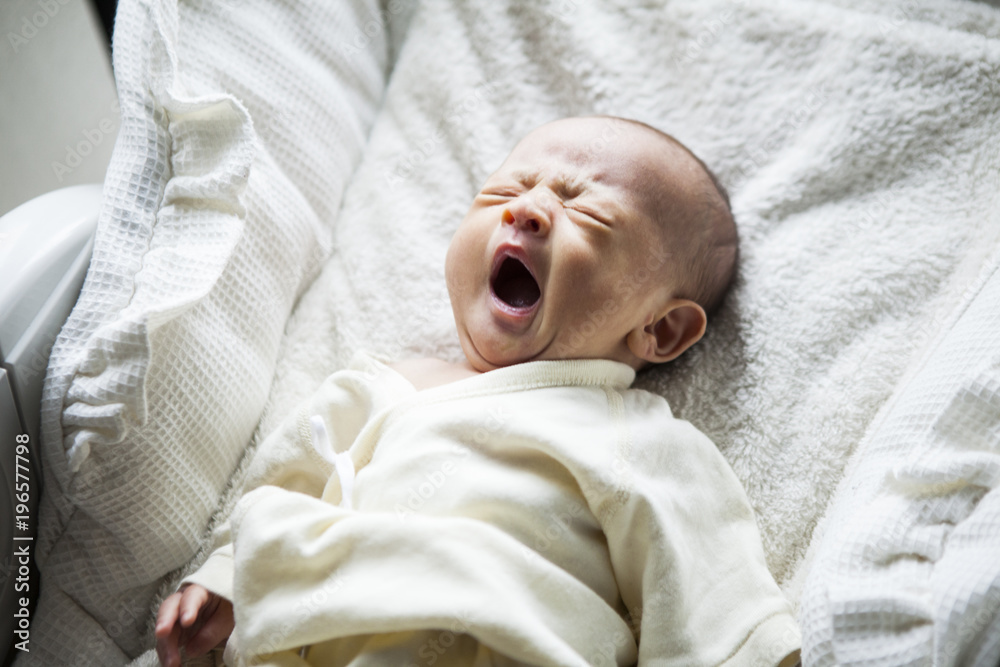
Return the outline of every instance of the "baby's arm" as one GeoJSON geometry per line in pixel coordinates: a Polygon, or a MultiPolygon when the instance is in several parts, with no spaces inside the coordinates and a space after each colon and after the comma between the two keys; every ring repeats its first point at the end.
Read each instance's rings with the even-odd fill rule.
{"type": "Polygon", "coordinates": [[[589,501],[603,511],[598,514],[605,532],[619,589],[639,637],[639,665],[656,664],[668,657],[693,665],[742,664],[794,665],[801,639],[792,611],[767,568],[759,534],[750,505],[736,477],[712,442],[688,423],[680,420],[638,418],[631,424],[632,446],[612,467],[616,481],[602,496],[589,501]]]}
{"type": "MultiPolygon", "coordinates": [[[[244,494],[262,486],[276,486],[316,497],[320,496],[332,470],[330,463],[322,458],[314,447],[309,434],[309,417],[318,414],[324,419],[334,451],[342,451],[350,445],[373,411],[381,408],[380,398],[372,393],[372,381],[377,379],[379,366],[370,365],[339,372],[329,377],[313,396],[287,417],[281,425],[259,445],[242,489],[244,494]]],[[[207,561],[194,573],[186,578],[181,588],[164,600],[158,613],[155,633],[160,660],[165,665],[179,665],[179,649],[183,646],[190,656],[204,653],[225,640],[233,631],[233,569],[231,524],[226,520],[213,533],[213,550],[207,561]]]]}
{"type": "Polygon", "coordinates": [[[183,647],[188,657],[200,656],[225,641],[233,631],[234,625],[233,607],[229,601],[196,584],[188,584],[165,599],[159,609],[155,631],[157,652],[161,663],[164,667],[180,667],[180,648],[183,647]]]}

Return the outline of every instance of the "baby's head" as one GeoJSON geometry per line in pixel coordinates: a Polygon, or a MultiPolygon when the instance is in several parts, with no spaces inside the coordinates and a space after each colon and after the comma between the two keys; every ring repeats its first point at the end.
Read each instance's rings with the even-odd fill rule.
{"type": "Polygon", "coordinates": [[[702,162],[675,139],[643,123],[612,117],[567,118],[544,125],[525,136],[484,184],[454,236],[446,258],[446,277],[461,345],[471,365],[482,371],[532,360],[599,358],[621,361],[637,369],[676,358],[703,335],[708,315],[725,295],[737,262],[737,233],[726,194],[702,162]]]}

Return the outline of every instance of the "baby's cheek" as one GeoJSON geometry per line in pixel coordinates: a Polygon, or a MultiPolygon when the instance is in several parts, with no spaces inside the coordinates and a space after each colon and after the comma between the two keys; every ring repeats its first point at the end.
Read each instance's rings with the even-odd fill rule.
{"type": "Polygon", "coordinates": [[[484,258],[483,260],[484,249],[474,236],[466,233],[460,229],[456,234],[447,253],[445,263],[445,275],[447,287],[453,299],[458,295],[467,293],[474,285],[479,274],[483,272],[484,258]]]}

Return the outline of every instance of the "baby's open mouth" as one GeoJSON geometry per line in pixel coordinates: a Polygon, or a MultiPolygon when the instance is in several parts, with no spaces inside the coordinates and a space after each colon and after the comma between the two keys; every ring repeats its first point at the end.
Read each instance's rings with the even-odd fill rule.
{"type": "Polygon", "coordinates": [[[502,262],[493,280],[492,288],[494,293],[501,301],[514,308],[531,308],[541,297],[539,285],[523,263],[514,257],[508,256],[502,262]]]}

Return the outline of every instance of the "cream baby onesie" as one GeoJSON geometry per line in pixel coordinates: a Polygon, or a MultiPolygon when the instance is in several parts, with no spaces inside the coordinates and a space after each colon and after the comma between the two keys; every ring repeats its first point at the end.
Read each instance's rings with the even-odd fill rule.
{"type": "Polygon", "coordinates": [[[249,474],[246,493],[215,537],[219,547],[189,579],[233,601],[237,620],[226,658],[237,664],[407,665],[774,665],[800,645],[792,610],[768,571],[753,514],[740,483],[711,441],[686,421],[675,419],[663,397],[629,388],[636,373],[625,364],[604,360],[538,361],[516,365],[419,392],[400,375],[372,356],[359,355],[347,370],[331,375],[314,396],[259,446],[249,474]]]}

